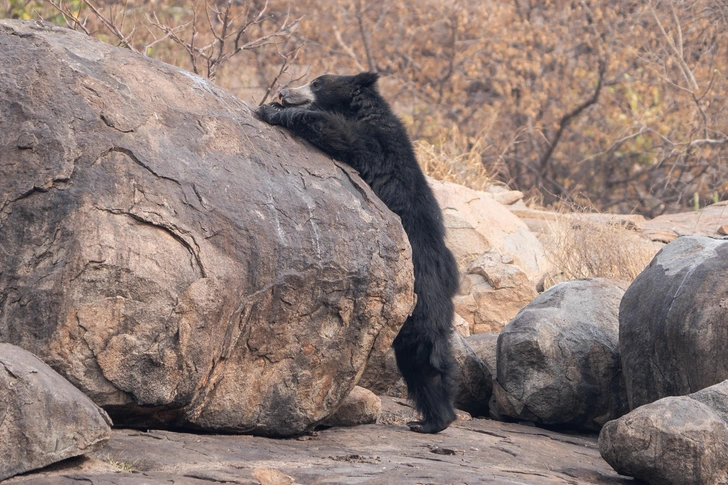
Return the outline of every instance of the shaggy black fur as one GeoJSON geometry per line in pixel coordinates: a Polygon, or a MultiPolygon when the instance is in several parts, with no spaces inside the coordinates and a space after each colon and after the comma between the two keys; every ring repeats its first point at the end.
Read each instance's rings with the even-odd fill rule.
{"type": "Polygon", "coordinates": [[[415,157],[414,150],[402,124],[376,89],[377,73],[363,73],[353,76],[322,76],[300,88],[281,91],[281,103],[273,103],[260,107],[257,113],[260,119],[270,124],[283,126],[336,159],[346,163],[356,169],[377,195],[399,217],[411,244],[415,278],[416,307],[401,329],[393,344],[398,366],[407,384],[409,395],[424,419],[407,423],[412,430],[425,433],[436,433],[446,428],[456,418],[453,403],[455,366],[450,345],[454,312],[452,298],[458,288],[458,273],[454,257],[445,244],[441,211],[415,157]]]}

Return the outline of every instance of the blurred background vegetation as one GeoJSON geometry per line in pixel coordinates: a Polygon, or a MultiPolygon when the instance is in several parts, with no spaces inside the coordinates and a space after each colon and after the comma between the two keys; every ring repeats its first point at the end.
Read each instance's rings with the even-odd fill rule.
{"type": "Polygon", "coordinates": [[[420,160],[428,174],[480,189],[494,182],[523,191],[533,203],[548,206],[575,204],[609,212],[636,213],[651,217],[664,213],[695,209],[728,198],[728,0],[620,1],[506,0],[255,0],[179,2],[172,1],[0,0],[0,17],[51,21],[206,76],[249,103],[269,101],[282,86],[304,84],[323,72],[349,74],[368,69],[382,73],[381,90],[406,125],[417,146],[420,160]]]}

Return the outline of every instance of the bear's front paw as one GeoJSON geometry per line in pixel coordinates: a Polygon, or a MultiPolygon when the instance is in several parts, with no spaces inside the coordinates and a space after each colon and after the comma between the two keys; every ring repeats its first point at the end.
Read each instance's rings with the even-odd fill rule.
{"type": "Polygon", "coordinates": [[[256,110],[256,114],[258,118],[267,123],[272,123],[274,117],[280,110],[285,109],[283,105],[277,102],[273,102],[261,106],[256,110]]]}

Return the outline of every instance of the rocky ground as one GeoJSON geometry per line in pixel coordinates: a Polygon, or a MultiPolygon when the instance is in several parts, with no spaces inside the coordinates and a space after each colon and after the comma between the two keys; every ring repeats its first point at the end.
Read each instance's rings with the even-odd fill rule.
{"type": "Polygon", "coordinates": [[[383,398],[382,421],[395,424],[378,424],[347,428],[331,428],[294,439],[270,439],[250,436],[214,435],[115,429],[108,444],[89,457],[68,460],[39,472],[10,479],[5,484],[41,485],[87,483],[95,485],[198,484],[222,483],[275,485],[292,484],[501,484],[626,484],[634,481],[618,475],[600,457],[595,436],[581,436],[559,433],[529,426],[499,422],[486,419],[460,420],[439,435],[421,435],[410,432],[402,423],[408,410],[396,399],[383,398]]]}

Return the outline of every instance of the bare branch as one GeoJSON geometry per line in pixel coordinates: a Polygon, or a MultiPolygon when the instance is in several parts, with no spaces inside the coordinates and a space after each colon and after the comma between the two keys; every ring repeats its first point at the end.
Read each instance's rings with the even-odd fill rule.
{"type": "Polygon", "coordinates": [[[155,13],[152,25],[164,32],[170,39],[184,47],[189,56],[195,73],[199,74],[198,63],[201,59],[205,63],[207,71],[207,78],[214,79],[219,68],[232,57],[244,50],[253,50],[275,42],[281,38],[286,39],[290,37],[289,30],[300,21],[300,18],[289,24],[289,17],[275,30],[243,44],[243,36],[250,27],[264,22],[267,18],[265,14],[267,5],[253,17],[249,18],[249,8],[246,13],[244,22],[237,27],[233,24],[244,16],[234,15],[232,0],[228,0],[224,9],[220,9],[206,2],[205,10],[208,26],[212,35],[212,40],[206,45],[199,47],[195,45],[198,32],[197,27],[197,8],[193,9],[192,31],[188,42],[176,33],[179,27],[173,28],[162,24],[155,13]],[[229,40],[233,38],[232,47],[229,40]]]}
{"type": "Polygon", "coordinates": [[[123,34],[119,28],[115,24],[112,18],[107,18],[88,0],[82,0],[85,5],[89,7],[94,14],[114,36],[118,38],[121,45],[134,52],[139,52],[135,49],[130,40],[131,37],[134,33],[135,27],[128,36],[123,34]]]}
{"type": "Polygon", "coordinates": [[[174,28],[162,24],[159,20],[156,13],[153,13],[154,19],[148,18],[148,21],[153,25],[165,33],[164,38],[169,38],[186,49],[192,64],[194,73],[199,74],[197,67],[197,53],[193,43],[196,36],[196,16],[193,12],[193,20],[190,22],[174,28]],[[180,38],[177,34],[177,31],[185,28],[191,24],[192,26],[191,40],[189,43],[180,38]]]}
{"type": "Polygon", "coordinates": [[[668,44],[673,52],[681,67],[681,71],[688,85],[694,90],[698,90],[698,85],[692,72],[685,61],[683,54],[682,33],[679,20],[674,10],[674,7],[670,1],[673,18],[676,23],[676,28],[678,31],[678,44],[677,46],[671,36],[667,33],[652,4],[649,5],[654,18],[660,31],[665,38],[668,44]]]}
{"type": "Polygon", "coordinates": [[[572,121],[576,117],[587,108],[597,102],[603,85],[604,77],[606,70],[606,62],[603,60],[599,60],[598,79],[597,85],[591,97],[568,113],[564,114],[559,123],[559,127],[556,133],[549,143],[547,150],[541,157],[539,163],[539,172],[543,177],[547,173],[549,161],[564,132],[572,121]]]}
{"type": "Polygon", "coordinates": [[[378,70],[377,64],[372,52],[371,44],[364,25],[364,13],[366,9],[364,5],[364,0],[358,0],[356,4],[356,16],[359,28],[359,31],[361,36],[368,62],[369,70],[376,73],[378,70]]]}
{"type": "Polygon", "coordinates": [[[349,57],[355,62],[356,66],[359,71],[364,71],[367,69],[359,63],[358,57],[352,48],[345,43],[338,28],[335,26],[333,26],[334,34],[337,41],[340,46],[349,57]]]}
{"type": "MultiPolygon", "coordinates": [[[[265,93],[259,104],[260,107],[265,103],[268,97],[273,91],[275,87],[282,75],[286,73],[291,64],[296,58],[300,50],[304,46],[301,44],[292,51],[285,55],[279,54],[283,57],[284,61],[280,68],[278,73],[272,81],[267,88],[265,93]]],[[[305,74],[296,79],[291,81],[292,82],[301,79],[305,74]]]]}
{"type": "Polygon", "coordinates": [[[63,4],[62,0],[60,0],[56,3],[55,1],[51,0],[47,0],[50,5],[60,12],[64,19],[68,27],[74,30],[81,29],[85,34],[90,36],[91,32],[86,28],[86,21],[82,21],[79,17],[80,13],[80,7],[77,15],[70,11],[70,9],[63,4]]]}

